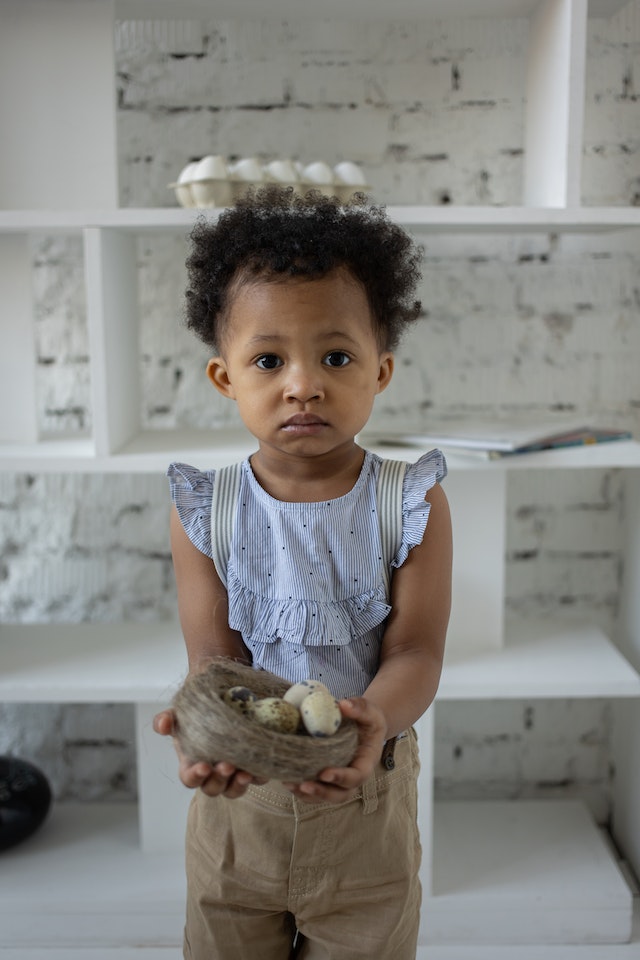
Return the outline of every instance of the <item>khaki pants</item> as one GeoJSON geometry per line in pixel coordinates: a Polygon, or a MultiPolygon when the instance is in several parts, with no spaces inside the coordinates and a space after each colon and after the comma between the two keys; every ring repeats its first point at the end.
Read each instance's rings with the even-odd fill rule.
{"type": "Polygon", "coordinates": [[[418,873],[421,852],[417,826],[417,793],[418,753],[414,731],[396,743],[394,769],[388,772],[380,764],[374,776],[363,785],[357,798],[339,805],[303,803],[275,783],[250,788],[242,799],[209,798],[197,790],[190,809],[187,831],[186,855],[188,894],[184,955],[187,960],[290,960],[296,927],[304,937],[295,955],[304,960],[415,960],[421,895],[418,873]]]}

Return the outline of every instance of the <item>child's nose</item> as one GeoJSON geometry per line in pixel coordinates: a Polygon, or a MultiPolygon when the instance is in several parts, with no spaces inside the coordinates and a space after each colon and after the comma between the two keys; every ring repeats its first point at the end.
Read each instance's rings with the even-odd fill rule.
{"type": "Polygon", "coordinates": [[[298,365],[290,368],[285,388],[285,399],[290,400],[296,400],[300,402],[305,402],[315,399],[321,399],[324,395],[324,387],[321,371],[315,367],[304,365],[298,365]]]}

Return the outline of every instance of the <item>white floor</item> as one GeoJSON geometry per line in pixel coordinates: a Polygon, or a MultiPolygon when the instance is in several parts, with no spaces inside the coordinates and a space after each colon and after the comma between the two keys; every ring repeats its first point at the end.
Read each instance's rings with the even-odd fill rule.
{"type": "MultiPolygon", "coordinates": [[[[562,947],[472,946],[436,946],[420,949],[415,960],[640,960],[640,931],[637,931],[632,943],[618,946],[566,946],[562,947]]],[[[161,947],[108,949],[48,949],[43,947],[35,949],[0,948],[0,960],[182,960],[182,951],[174,947],[168,948],[161,947]]],[[[363,960],[376,960],[376,958],[363,958],[363,960]]]]}
{"type": "MultiPolygon", "coordinates": [[[[135,812],[122,806],[59,807],[49,826],[25,844],[0,856],[0,960],[181,960],[180,937],[184,907],[182,854],[142,856],[138,848],[135,812]]],[[[456,908],[460,914],[461,940],[470,916],[481,907],[492,916],[492,890],[485,885],[478,893],[471,884],[468,897],[462,892],[447,911],[447,941],[419,947],[416,960],[636,960],[640,960],[640,898],[633,899],[633,931],[630,943],[575,946],[494,944],[486,946],[471,942],[456,944],[456,908]]],[[[578,898],[597,910],[599,900],[590,900],[573,874],[564,880],[578,898]]],[[[445,900],[450,883],[461,886],[455,875],[446,870],[437,883],[445,900]]],[[[499,901],[504,900],[504,890],[500,883],[500,863],[494,863],[493,877],[499,901]]],[[[561,916],[565,913],[559,890],[555,888],[555,907],[561,916]]],[[[510,918],[516,936],[522,933],[520,921],[510,918]]],[[[518,899],[511,897],[511,907],[518,916],[518,899]]],[[[532,903],[530,891],[526,891],[528,904],[532,903]]],[[[528,859],[532,870],[536,860],[528,859]]]]}
{"type": "MultiPolygon", "coordinates": [[[[420,948],[415,960],[640,960],[640,901],[636,900],[634,906],[634,931],[632,942],[623,945],[589,946],[466,946],[435,946],[420,948]]],[[[110,949],[70,948],[59,949],[54,946],[50,948],[0,948],[0,960],[182,960],[182,951],[173,947],[147,947],[133,948],[127,947],[110,949]]],[[[375,958],[363,958],[363,960],[375,960],[375,958]]]]}

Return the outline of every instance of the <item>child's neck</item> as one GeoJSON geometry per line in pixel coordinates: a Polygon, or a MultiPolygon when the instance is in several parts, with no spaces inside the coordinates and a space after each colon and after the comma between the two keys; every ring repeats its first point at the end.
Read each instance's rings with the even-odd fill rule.
{"type": "Polygon", "coordinates": [[[354,486],[360,474],[364,458],[364,450],[354,443],[349,450],[320,458],[283,459],[277,456],[273,456],[262,448],[250,458],[252,470],[258,482],[269,495],[276,499],[289,502],[319,502],[338,498],[348,493],[354,486]]]}

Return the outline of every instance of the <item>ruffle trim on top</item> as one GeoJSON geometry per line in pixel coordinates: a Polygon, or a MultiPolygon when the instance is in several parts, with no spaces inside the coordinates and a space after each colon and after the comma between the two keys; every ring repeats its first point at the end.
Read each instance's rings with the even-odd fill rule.
{"type": "Polygon", "coordinates": [[[445,458],[440,450],[434,449],[420,458],[416,463],[408,465],[403,482],[403,525],[401,546],[392,562],[392,567],[398,568],[404,563],[411,549],[422,542],[431,506],[425,499],[426,492],[447,476],[447,468],[445,458]]]}
{"type": "Polygon", "coordinates": [[[306,646],[343,645],[375,628],[385,620],[391,609],[386,600],[383,585],[373,591],[339,601],[325,602],[297,599],[279,600],[260,596],[252,592],[237,579],[230,566],[228,574],[229,624],[234,629],[240,630],[247,642],[271,643],[281,640],[306,646]]]}
{"type": "Polygon", "coordinates": [[[176,507],[180,521],[191,542],[207,557],[212,558],[211,531],[211,504],[215,471],[203,472],[187,464],[181,463],[172,463],[167,470],[167,477],[169,477],[171,498],[176,507]]]}

